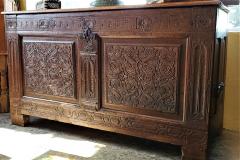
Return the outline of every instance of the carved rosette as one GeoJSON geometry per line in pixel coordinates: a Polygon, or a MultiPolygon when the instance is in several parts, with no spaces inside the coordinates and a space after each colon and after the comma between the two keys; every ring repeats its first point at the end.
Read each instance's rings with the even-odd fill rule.
{"type": "Polygon", "coordinates": [[[6,15],[5,26],[6,31],[15,31],[17,28],[17,22],[16,17],[7,17],[6,15]]]}
{"type": "Polygon", "coordinates": [[[193,23],[193,27],[194,31],[206,32],[207,31],[214,31],[215,29],[215,20],[214,22],[216,15],[215,10],[214,10],[210,8],[194,8],[192,11],[193,16],[192,19],[193,23]]]}
{"type": "Polygon", "coordinates": [[[56,26],[56,21],[52,19],[40,19],[38,22],[38,28],[41,30],[51,30],[55,28],[56,26]]]}

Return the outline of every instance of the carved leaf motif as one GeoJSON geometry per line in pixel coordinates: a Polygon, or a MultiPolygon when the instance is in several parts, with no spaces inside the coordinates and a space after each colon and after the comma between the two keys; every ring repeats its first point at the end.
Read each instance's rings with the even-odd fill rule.
{"type": "Polygon", "coordinates": [[[105,54],[107,57],[107,75],[105,75],[107,78],[106,84],[107,88],[107,103],[111,104],[122,105],[130,107],[161,111],[161,112],[174,113],[176,112],[177,92],[177,82],[178,62],[177,58],[179,53],[178,52],[178,47],[167,47],[157,46],[155,47],[151,46],[147,46],[117,45],[107,44],[105,54]]]}
{"type": "Polygon", "coordinates": [[[40,94],[58,96],[70,97],[74,97],[74,78],[72,50],[72,43],[63,43],[41,42],[24,42],[23,45],[24,51],[23,49],[24,73],[25,87],[27,91],[36,93],[40,94]]]}

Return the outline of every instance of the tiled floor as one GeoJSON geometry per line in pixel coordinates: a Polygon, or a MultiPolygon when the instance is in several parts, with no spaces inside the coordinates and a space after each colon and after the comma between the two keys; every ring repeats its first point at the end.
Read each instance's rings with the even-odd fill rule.
{"type": "MultiPolygon", "coordinates": [[[[6,160],[10,159],[15,160],[91,160],[179,160],[181,153],[180,147],[162,143],[155,142],[133,137],[101,131],[62,123],[40,119],[33,119],[29,127],[19,127],[10,124],[9,114],[0,114],[0,160],[6,160]]],[[[209,160],[240,160],[239,134],[225,130],[222,135],[214,140],[210,145],[209,156],[209,160]]]]}

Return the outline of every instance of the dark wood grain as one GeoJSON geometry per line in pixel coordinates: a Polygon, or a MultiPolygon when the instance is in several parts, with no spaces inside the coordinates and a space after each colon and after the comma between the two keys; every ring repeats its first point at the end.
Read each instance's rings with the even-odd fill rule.
{"type": "Polygon", "coordinates": [[[218,36],[218,21],[223,19],[227,13],[219,7],[221,1],[190,1],[188,2],[174,2],[148,7],[119,8],[115,9],[111,8],[100,10],[81,10],[34,12],[18,12],[6,14],[7,43],[9,56],[9,67],[10,95],[12,122],[23,126],[27,124],[29,116],[33,116],[125,134],[182,146],[182,159],[195,159],[204,160],[207,156],[207,148],[209,132],[213,130],[218,132],[222,122],[222,108],[217,107],[223,96],[213,97],[216,90],[215,85],[219,80],[224,81],[224,73],[220,74],[224,69],[219,63],[223,64],[225,59],[224,38],[227,34],[221,30],[221,37],[218,36]],[[216,43],[222,44],[220,49],[216,43]],[[220,37],[221,42],[215,40],[220,37]]]}
{"type": "Polygon", "coordinates": [[[29,38],[28,40],[24,38],[23,41],[23,52],[22,56],[23,60],[24,88],[24,95],[29,96],[41,96],[45,99],[47,95],[48,96],[61,98],[60,97],[74,98],[76,97],[75,93],[74,68],[73,66],[74,62],[73,46],[74,42],[68,41],[67,40],[63,41],[56,41],[58,40],[50,41],[41,41],[41,38],[38,38],[38,40],[33,40],[29,38]]]}
{"type": "MultiPolygon", "coordinates": [[[[8,89],[8,85],[7,80],[8,82],[7,71],[7,53],[5,37],[4,15],[0,15],[0,113],[5,112],[9,112],[9,102],[8,89]]],[[[0,11],[3,11],[4,9],[4,5],[3,0],[0,0],[0,11]]]]}
{"type": "MultiPolygon", "coordinates": [[[[6,54],[6,48],[5,35],[4,20],[4,15],[0,15],[0,23],[1,21],[0,26],[0,43],[1,41],[0,46],[0,54],[3,55],[1,54],[6,54]]],[[[0,12],[4,11],[4,0],[0,0],[0,12]]]]}

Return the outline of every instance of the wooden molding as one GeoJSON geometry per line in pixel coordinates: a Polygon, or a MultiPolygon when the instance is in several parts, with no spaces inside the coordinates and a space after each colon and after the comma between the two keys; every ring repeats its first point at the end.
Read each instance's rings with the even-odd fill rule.
{"type": "Polygon", "coordinates": [[[239,2],[239,0],[220,0],[222,1],[224,5],[239,5],[240,0],[239,2]]]}

